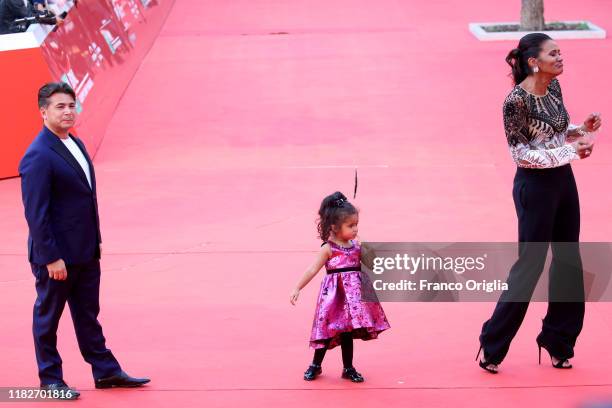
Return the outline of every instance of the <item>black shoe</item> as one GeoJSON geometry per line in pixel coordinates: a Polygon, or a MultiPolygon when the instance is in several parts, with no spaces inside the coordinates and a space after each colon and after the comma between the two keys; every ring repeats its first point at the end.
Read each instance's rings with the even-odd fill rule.
{"type": "Polygon", "coordinates": [[[554,368],[561,369],[570,369],[574,367],[570,364],[568,359],[559,359],[555,357],[558,361],[556,364],[553,361],[553,357],[549,350],[542,344],[538,343],[539,355],[539,364],[541,364],[541,349],[543,348],[548,352],[551,359],[551,363],[554,368]]]}
{"type": "Polygon", "coordinates": [[[131,377],[123,371],[117,375],[113,376],[95,380],[95,388],[100,389],[104,389],[116,387],[129,388],[138,387],[150,382],[150,379],[146,378],[137,378],[131,377]]]}
{"type": "Polygon", "coordinates": [[[62,400],[75,400],[79,398],[80,394],[77,390],[69,387],[66,383],[62,382],[63,383],[45,384],[41,384],[40,388],[41,390],[52,391],[51,395],[57,395],[57,397],[54,396],[53,399],[62,400]]]}
{"type": "Polygon", "coordinates": [[[349,368],[344,368],[342,374],[342,378],[349,379],[353,382],[358,383],[364,382],[364,379],[362,375],[358,372],[356,370],[353,366],[349,368]]]}
{"type": "Polygon", "coordinates": [[[476,357],[476,361],[478,361],[479,366],[488,372],[493,374],[497,374],[498,372],[498,365],[493,363],[491,363],[485,360],[479,360],[479,356],[481,351],[482,351],[482,347],[481,345],[478,352],[476,357]]]}
{"type": "Polygon", "coordinates": [[[304,375],[304,380],[309,381],[310,381],[314,380],[317,376],[321,374],[322,372],[321,366],[316,364],[311,364],[305,372],[304,375]]]}

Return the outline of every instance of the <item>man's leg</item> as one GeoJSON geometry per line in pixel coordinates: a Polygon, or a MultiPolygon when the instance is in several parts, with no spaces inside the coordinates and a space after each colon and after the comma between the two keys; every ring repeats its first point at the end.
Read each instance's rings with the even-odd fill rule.
{"type": "Polygon", "coordinates": [[[100,310],[99,301],[100,279],[100,265],[98,260],[94,260],[87,264],[69,267],[68,274],[74,276],[75,281],[68,298],[68,302],[70,309],[80,350],[84,358],[92,367],[94,379],[106,378],[121,373],[121,367],[109,349],[106,348],[102,328],[97,319],[100,310]]]}
{"type": "Polygon", "coordinates": [[[33,273],[36,278],[35,284],[37,295],[33,310],[33,335],[40,380],[41,385],[53,384],[63,382],[62,361],[57,349],[57,328],[74,278],[69,274],[67,280],[62,281],[51,279],[46,266],[31,264],[33,273]]]}

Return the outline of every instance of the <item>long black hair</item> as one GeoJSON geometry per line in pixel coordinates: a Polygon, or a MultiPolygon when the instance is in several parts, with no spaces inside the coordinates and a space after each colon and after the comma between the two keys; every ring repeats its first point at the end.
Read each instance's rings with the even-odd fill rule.
{"type": "Polygon", "coordinates": [[[319,213],[319,218],[317,224],[317,228],[319,236],[323,242],[328,241],[333,225],[340,226],[346,218],[354,214],[358,214],[358,210],[347,199],[345,195],[340,192],[336,192],[324,198],[320,206],[319,213]]]}
{"type": "Polygon", "coordinates": [[[506,61],[512,69],[511,74],[515,85],[521,83],[526,77],[530,75],[532,71],[528,63],[529,58],[537,58],[541,50],[541,47],[544,42],[552,39],[551,37],[543,33],[531,33],[522,37],[519,42],[518,47],[511,50],[506,57],[506,61]]]}

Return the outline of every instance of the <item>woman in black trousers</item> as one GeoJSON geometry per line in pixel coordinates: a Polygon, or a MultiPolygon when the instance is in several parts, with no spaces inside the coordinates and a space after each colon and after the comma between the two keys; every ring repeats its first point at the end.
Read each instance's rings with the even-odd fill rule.
{"type": "Polygon", "coordinates": [[[550,355],[553,366],[557,368],[572,368],[568,360],[574,356],[574,345],[582,328],[584,313],[584,290],[582,270],[578,246],[580,222],[579,199],[570,161],[589,157],[593,148],[592,140],[587,133],[596,131],[602,124],[598,114],[591,114],[580,127],[571,125],[564,105],[560,86],[556,77],[563,72],[563,61],[558,45],[548,35],[534,32],[523,37],[516,48],[509,52],[506,60],[511,67],[515,86],[505,100],[503,108],[504,126],[511,154],[518,167],[514,180],[513,197],[519,223],[519,258],[511,269],[507,280],[509,289],[502,294],[491,318],[483,324],[480,342],[483,353],[478,365],[489,372],[496,373],[508,351],[509,347],[523,320],[532,294],[543,270],[550,242],[553,255],[550,271],[549,299],[548,308],[537,342],[538,347],[546,349],[550,355]]]}

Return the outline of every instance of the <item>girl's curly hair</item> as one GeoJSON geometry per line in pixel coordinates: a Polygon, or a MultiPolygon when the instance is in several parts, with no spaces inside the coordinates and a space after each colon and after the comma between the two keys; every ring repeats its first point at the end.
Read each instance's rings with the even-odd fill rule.
{"type": "Polygon", "coordinates": [[[347,199],[345,195],[340,192],[336,192],[323,199],[318,213],[319,217],[317,221],[317,228],[319,236],[323,242],[328,241],[333,225],[340,226],[346,218],[354,214],[358,214],[358,210],[347,199]]]}

